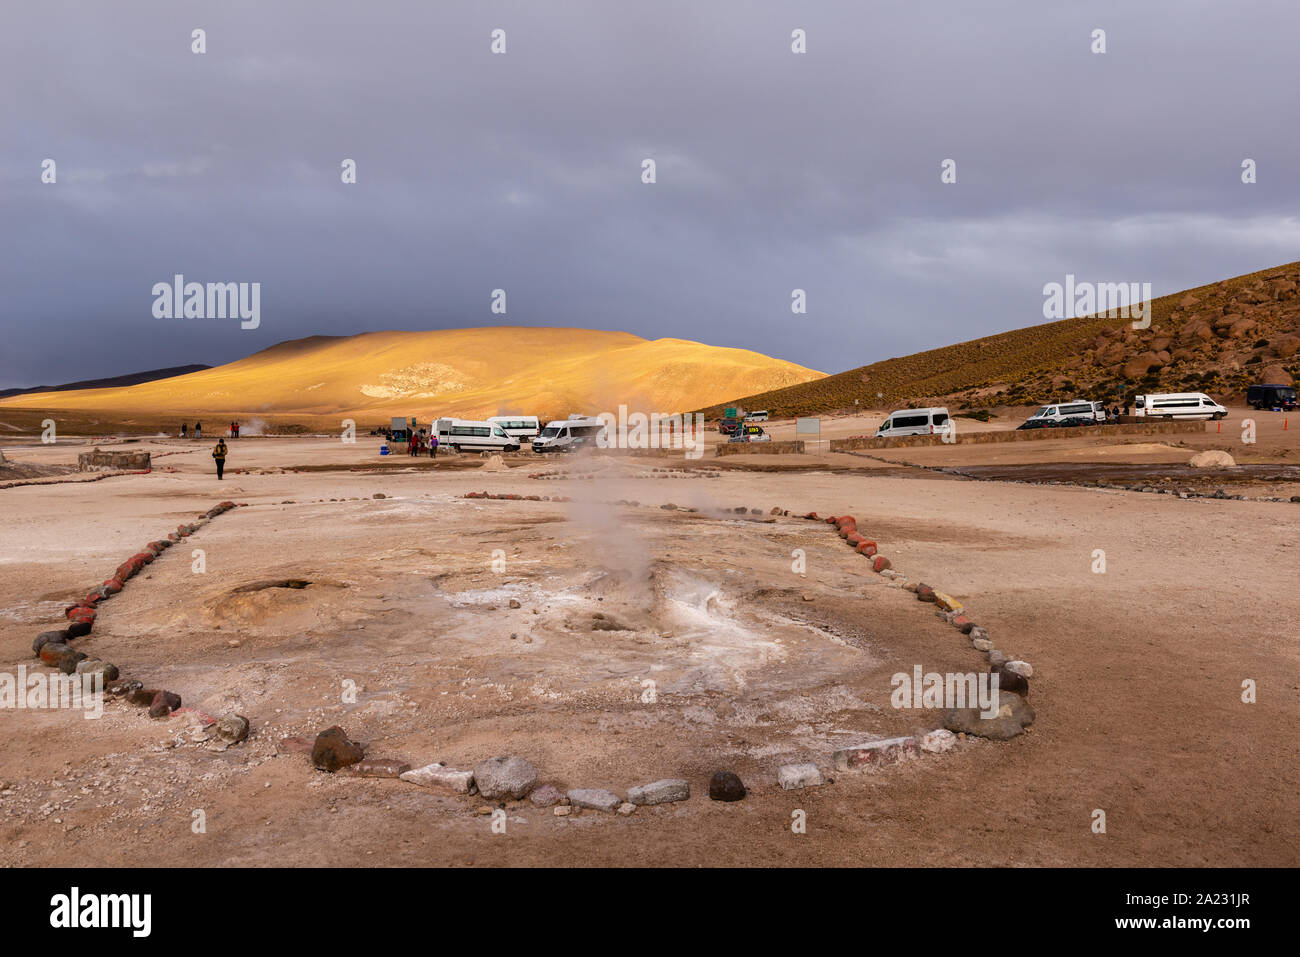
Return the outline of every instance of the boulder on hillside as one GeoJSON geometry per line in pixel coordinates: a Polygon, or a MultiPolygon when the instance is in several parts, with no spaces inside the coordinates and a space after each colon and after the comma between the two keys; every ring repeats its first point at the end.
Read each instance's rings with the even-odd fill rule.
{"type": "Polygon", "coordinates": [[[1159,369],[1163,364],[1154,352],[1147,352],[1129,360],[1123,366],[1123,376],[1128,379],[1140,379],[1144,377],[1154,368],[1159,369]]]}
{"type": "Polygon", "coordinates": [[[1263,369],[1259,381],[1263,383],[1272,384],[1278,384],[1291,386],[1295,385],[1295,381],[1292,375],[1282,366],[1278,364],[1272,364],[1263,369]]]}
{"type": "Polygon", "coordinates": [[[1279,338],[1272,343],[1273,351],[1276,356],[1280,358],[1288,358],[1300,352],[1300,335],[1290,334],[1279,338]]]}

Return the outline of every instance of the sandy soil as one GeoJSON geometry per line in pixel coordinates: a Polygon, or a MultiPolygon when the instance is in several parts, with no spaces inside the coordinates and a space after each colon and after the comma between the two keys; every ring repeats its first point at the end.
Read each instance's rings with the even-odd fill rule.
{"type": "MultiPolygon", "coordinates": [[[[701,460],[508,458],[509,469],[484,471],[476,459],[381,462],[363,436],[355,447],[320,439],[247,439],[233,445],[227,481],[217,483],[204,445],[157,439],[153,474],[0,491],[0,671],[35,667],[30,640],[138,547],[225,498],[245,503],[169,551],[105,606],[82,648],[214,715],[238,711],[253,723],[250,741],[220,753],[195,740],[186,716],[156,720],[114,701],[98,721],[70,711],[0,711],[0,862],[7,864],[456,864],[1291,865],[1300,860],[1297,648],[1297,505],[1189,499],[1108,490],[971,481],[839,455],[701,460]],[[900,570],[960,598],[1001,649],[1034,663],[1032,731],[1007,743],[967,739],[951,751],[870,773],[833,773],[830,752],[861,739],[937,728],[937,713],[890,707],[890,676],[897,671],[984,671],[984,656],[907,592],[886,583],[822,524],[722,511],[737,506],[853,513],[900,570]],[[468,767],[492,755],[520,753],[558,786],[624,789],[668,776],[690,779],[692,800],[620,816],[590,812],[564,819],[525,803],[509,805],[507,834],[494,834],[479,801],[390,781],[326,775],[276,743],[339,723],[374,755],[468,767]],[[779,765],[814,760],[835,779],[822,788],[782,792],[774,781],[779,765]],[[736,805],[708,801],[707,779],[717,768],[739,772],[752,794],[736,805]],[[464,500],[469,490],[574,497],[574,503],[464,500]],[[293,577],[311,585],[235,592],[251,582],[293,577]],[[1241,703],[1242,680],[1258,682],[1258,704],[1241,703]],[[807,834],[790,832],[792,810],[807,812],[807,834]],[[1091,832],[1093,809],[1106,810],[1107,834],[1091,832]],[[192,834],[193,811],[206,812],[207,834],[192,834]],[[1092,573],[1095,548],[1106,551],[1107,573],[1092,573]],[[206,573],[192,572],[191,550],[204,550],[206,573]],[[795,550],[806,553],[806,575],[791,571],[795,550]],[[595,475],[535,481],[535,472],[595,475]],[[342,702],[345,681],[357,686],[356,703],[342,702]],[[648,679],[658,699],[641,700],[648,679]]],[[[76,445],[4,447],[10,459],[46,466],[75,462],[76,445]]],[[[1161,443],[1138,443],[1128,454],[1162,460],[1161,443]]],[[[978,447],[974,447],[938,450],[958,464],[978,447]]]]}

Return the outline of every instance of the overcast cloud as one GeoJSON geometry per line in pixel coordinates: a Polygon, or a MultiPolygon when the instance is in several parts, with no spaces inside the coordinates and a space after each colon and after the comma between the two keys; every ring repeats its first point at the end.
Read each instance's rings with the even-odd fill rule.
{"type": "Polygon", "coordinates": [[[749,348],[829,372],[1042,321],[1043,285],[1073,273],[1081,280],[1151,282],[1155,295],[1300,258],[1300,127],[1296,122],[1300,5],[1291,0],[1094,2],[757,2],[753,0],[367,2],[40,2],[0,7],[0,387],[54,383],[194,362],[221,364],[291,337],[506,324],[591,327],[749,348]],[[261,282],[261,328],[244,331],[236,320],[154,319],[151,287],[179,273],[189,280],[261,282]],[[808,290],[808,316],[790,314],[793,288],[808,290]],[[492,289],[508,292],[508,315],[491,315],[492,289]],[[342,159],[357,160],[358,184],[340,183],[342,159]],[[792,29],[807,30],[808,53],[790,52],[792,29]],[[489,52],[492,29],[506,30],[507,54],[489,52]],[[656,159],[658,183],[641,183],[641,160],[656,159]],[[207,53],[190,53],[192,29],[206,29],[207,53]],[[1258,163],[1258,183],[1241,184],[1242,159],[1258,163]],[[1107,54],[1089,52],[1094,28],[1106,30],[1107,54]],[[957,184],[940,183],[940,163],[956,160],[957,184]],[[57,161],[57,184],[41,183],[43,159],[57,161]]]}

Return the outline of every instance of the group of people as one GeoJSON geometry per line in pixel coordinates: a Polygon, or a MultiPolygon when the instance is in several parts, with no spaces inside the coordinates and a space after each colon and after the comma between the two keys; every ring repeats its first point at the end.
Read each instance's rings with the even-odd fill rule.
{"type": "Polygon", "coordinates": [[[427,451],[431,457],[436,457],[438,445],[438,439],[436,434],[425,434],[424,430],[411,431],[408,441],[408,455],[417,456],[427,451]]]}
{"type": "MultiPolygon", "coordinates": [[[[231,421],[229,428],[229,433],[230,437],[236,439],[240,437],[240,424],[236,421],[231,421]]],[[[196,422],[194,428],[194,439],[201,440],[202,427],[200,422],[196,422]]],[[[189,430],[188,423],[183,423],[180,430],[180,438],[188,438],[189,430]]]]}

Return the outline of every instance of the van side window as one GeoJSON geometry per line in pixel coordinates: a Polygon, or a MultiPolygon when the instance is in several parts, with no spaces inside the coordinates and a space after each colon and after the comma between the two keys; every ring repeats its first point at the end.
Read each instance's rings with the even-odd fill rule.
{"type": "Polygon", "coordinates": [[[945,413],[940,413],[935,415],[933,421],[935,425],[941,425],[947,423],[949,416],[945,413]]]}

